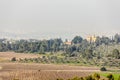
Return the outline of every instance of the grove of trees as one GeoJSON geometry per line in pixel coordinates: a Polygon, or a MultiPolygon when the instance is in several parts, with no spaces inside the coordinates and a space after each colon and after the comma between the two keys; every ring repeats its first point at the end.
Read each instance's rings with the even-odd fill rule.
{"type": "MultiPolygon", "coordinates": [[[[97,65],[101,64],[102,66],[106,65],[113,66],[118,66],[120,65],[120,61],[116,59],[120,59],[120,35],[118,34],[114,35],[116,36],[109,38],[110,37],[101,36],[103,37],[98,36],[95,38],[97,38],[95,42],[90,43],[90,42],[80,36],[75,36],[72,40],[71,45],[65,44],[65,42],[60,38],[45,40],[39,40],[33,39],[25,40],[23,39],[19,40],[15,40],[11,41],[6,39],[0,39],[0,52],[11,51],[22,53],[26,53],[41,54],[51,53],[52,54],[62,53],[62,54],[64,57],[64,60],[69,62],[70,61],[66,60],[65,59],[69,59],[74,58],[75,60],[80,59],[78,60],[83,60],[84,63],[88,63],[97,65]]],[[[60,59],[55,59],[58,60],[60,59]]]]}

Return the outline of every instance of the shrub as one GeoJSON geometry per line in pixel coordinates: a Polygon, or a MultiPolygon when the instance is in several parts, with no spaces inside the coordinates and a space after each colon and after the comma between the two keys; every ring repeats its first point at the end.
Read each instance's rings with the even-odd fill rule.
{"type": "Polygon", "coordinates": [[[70,80],[80,80],[80,78],[78,77],[76,77],[72,79],[70,80]]]}
{"type": "Polygon", "coordinates": [[[111,74],[110,74],[107,76],[108,80],[114,80],[114,76],[111,74]]]}
{"type": "Polygon", "coordinates": [[[119,75],[118,80],[120,80],[120,76],[119,75]]]}
{"type": "Polygon", "coordinates": [[[81,76],[80,80],[84,80],[83,76],[82,78],[81,76]]]}
{"type": "Polygon", "coordinates": [[[15,80],[20,80],[18,79],[12,79],[15,80]]]}
{"type": "Polygon", "coordinates": [[[16,57],[14,57],[10,60],[12,61],[16,61],[16,57]]]}
{"type": "Polygon", "coordinates": [[[94,80],[91,75],[86,77],[85,76],[85,80],[94,80]]]}
{"type": "Polygon", "coordinates": [[[100,71],[106,71],[108,70],[104,67],[100,68],[100,71]]]}
{"type": "Polygon", "coordinates": [[[94,73],[92,77],[96,80],[99,80],[100,79],[100,75],[96,73],[94,73]]]}

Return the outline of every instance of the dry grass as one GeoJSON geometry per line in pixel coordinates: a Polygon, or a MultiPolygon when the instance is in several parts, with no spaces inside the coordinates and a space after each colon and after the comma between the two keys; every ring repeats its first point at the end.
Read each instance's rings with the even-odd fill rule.
{"type": "Polygon", "coordinates": [[[98,72],[99,70],[97,68],[89,67],[83,67],[75,66],[61,65],[45,64],[34,64],[36,63],[32,64],[14,63],[0,63],[0,64],[2,68],[0,71],[0,77],[4,80],[11,80],[15,79],[24,80],[56,80],[57,78],[61,78],[65,79],[72,78],[76,76],[82,77],[80,76],[86,76],[94,72],[98,72]]]}
{"type": "Polygon", "coordinates": [[[20,59],[29,58],[37,58],[41,56],[38,54],[26,54],[28,53],[24,54],[26,53],[21,53],[9,52],[0,52],[0,61],[6,60],[10,60],[14,57],[18,58],[16,59],[22,58],[20,59]]]}
{"type": "Polygon", "coordinates": [[[7,76],[5,76],[1,77],[5,80],[11,80],[15,79],[26,80],[56,80],[57,78],[61,78],[65,79],[72,78],[76,76],[83,76],[81,77],[86,76],[91,73],[82,72],[68,71],[58,71],[60,72],[56,71],[41,71],[43,70],[39,71],[31,71],[33,70],[29,71],[25,70],[23,71],[19,71],[9,72],[7,76]]]}
{"type": "MultiPolygon", "coordinates": [[[[80,76],[86,76],[94,72],[98,72],[99,70],[99,69],[95,67],[91,67],[77,66],[62,65],[46,64],[29,63],[10,63],[8,63],[4,62],[0,63],[0,80],[11,80],[15,79],[24,80],[56,80],[57,78],[61,78],[65,79],[72,78],[76,76],[82,77],[80,76]]],[[[35,58],[40,57],[40,55],[34,54],[26,54],[22,53],[6,52],[0,52],[0,61],[3,60],[11,60],[11,58],[16,57],[17,59],[22,58],[35,58]]]]}

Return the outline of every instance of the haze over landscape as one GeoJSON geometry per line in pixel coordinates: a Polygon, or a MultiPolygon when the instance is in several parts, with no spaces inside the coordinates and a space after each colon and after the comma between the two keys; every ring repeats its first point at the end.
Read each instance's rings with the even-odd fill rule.
{"type": "Polygon", "coordinates": [[[14,38],[19,37],[17,36],[24,38],[24,37],[31,38],[36,38],[41,39],[46,38],[44,39],[50,38],[54,38],[58,37],[71,39],[73,36],[77,35],[86,36],[90,34],[91,35],[95,34],[96,35],[105,35],[109,36],[119,32],[120,26],[120,14],[120,4],[119,6],[120,1],[118,0],[72,0],[26,0],[0,0],[0,35],[4,37],[5,36],[10,36],[14,38]]]}
{"type": "Polygon", "coordinates": [[[0,0],[0,80],[120,80],[120,0],[0,0]]]}

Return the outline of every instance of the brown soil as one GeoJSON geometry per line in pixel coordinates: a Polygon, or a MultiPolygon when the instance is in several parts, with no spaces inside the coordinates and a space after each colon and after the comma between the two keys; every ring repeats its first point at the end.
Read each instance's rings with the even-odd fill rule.
{"type": "Polygon", "coordinates": [[[17,57],[15,58],[19,59],[22,58],[20,59],[29,58],[35,58],[42,57],[38,54],[33,54],[25,53],[21,53],[9,52],[0,52],[0,59],[3,60],[10,60],[14,57],[17,57]]]}
{"type": "MultiPolygon", "coordinates": [[[[76,77],[74,76],[83,77],[89,75],[92,73],[97,72],[99,72],[99,69],[95,67],[91,67],[77,66],[62,65],[46,64],[29,63],[10,63],[8,63],[4,62],[0,63],[0,80],[12,80],[16,79],[23,80],[56,80],[58,78],[62,78],[66,80],[66,79],[76,77]]],[[[7,60],[11,60],[11,58],[16,57],[17,59],[22,58],[35,58],[40,57],[40,55],[34,54],[26,54],[22,53],[6,52],[0,52],[0,59],[3,60],[1,59],[7,60]]]]}
{"type": "Polygon", "coordinates": [[[65,79],[72,78],[76,76],[77,76],[81,77],[86,76],[94,72],[98,72],[99,70],[97,68],[89,67],[71,66],[65,65],[61,65],[45,64],[38,64],[32,63],[34,64],[22,63],[0,63],[0,65],[2,68],[0,71],[0,76],[2,80],[11,80],[15,79],[26,80],[56,80],[57,78],[61,78],[65,79]]]}

